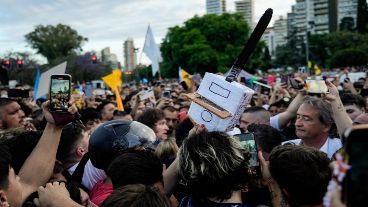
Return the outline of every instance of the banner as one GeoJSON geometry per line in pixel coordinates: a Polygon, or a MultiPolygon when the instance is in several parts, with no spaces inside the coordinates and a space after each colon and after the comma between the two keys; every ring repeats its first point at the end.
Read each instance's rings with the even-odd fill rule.
{"type": "Polygon", "coordinates": [[[50,83],[50,79],[51,75],[56,74],[65,74],[67,62],[64,62],[52,68],[41,74],[40,78],[39,79],[39,84],[35,87],[38,89],[36,95],[37,93],[36,99],[43,96],[47,95],[49,91],[50,83]]]}

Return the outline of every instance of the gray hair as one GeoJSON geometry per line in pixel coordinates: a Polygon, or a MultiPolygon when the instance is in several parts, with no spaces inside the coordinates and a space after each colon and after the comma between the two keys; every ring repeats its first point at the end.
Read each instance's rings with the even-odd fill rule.
{"type": "Polygon", "coordinates": [[[320,122],[325,125],[333,125],[335,122],[332,114],[332,110],[331,105],[321,98],[320,98],[313,96],[306,96],[304,100],[303,104],[307,104],[313,107],[318,113],[318,117],[320,122]]]}

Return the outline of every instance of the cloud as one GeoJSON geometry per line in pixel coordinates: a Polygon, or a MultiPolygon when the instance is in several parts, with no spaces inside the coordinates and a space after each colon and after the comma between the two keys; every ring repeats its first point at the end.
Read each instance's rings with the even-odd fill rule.
{"type": "MultiPolygon", "coordinates": [[[[181,1],[177,0],[173,1],[161,0],[110,0],[108,1],[100,0],[18,0],[2,0],[2,6],[0,9],[0,55],[7,50],[21,51],[23,50],[32,50],[26,47],[24,35],[32,31],[36,25],[55,25],[59,23],[66,24],[77,30],[79,34],[90,39],[83,47],[86,52],[92,50],[99,51],[108,46],[110,47],[112,52],[116,53],[120,61],[123,61],[122,47],[123,43],[127,38],[132,37],[136,47],[142,48],[148,24],[150,24],[154,34],[157,43],[161,42],[170,27],[181,25],[187,20],[195,15],[201,15],[205,14],[205,0],[189,0],[181,1]]],[[[274,14],[273,21],[281,14],[285,16],[287,11],[290,11],[290,6],[296,0],[254,0],[256,13],[255,15],[257,21],[263,13],[266,8],[270,7],[274,9],[274,14]]],[[[227,0],[227,10],[234,11],[234,4],[235,0],[227,0]]]]}

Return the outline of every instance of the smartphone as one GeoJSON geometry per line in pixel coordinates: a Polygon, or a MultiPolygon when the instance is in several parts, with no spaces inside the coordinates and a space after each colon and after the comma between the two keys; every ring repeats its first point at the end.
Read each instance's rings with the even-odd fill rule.
{"type": "Polygon", "coordinates": [[[306,80],[306,85],[308,94],[309,93],[314,93],[318,94],[327,93],[328,91],[327,85],[326,85],[324,80],[306,80]]]}
{"type": "Polygon", "coordinates": [[[67,112],[69,106],[68,102],[69,103],[71,95],[71,76],[67,74],[60,74],[56,75],[51,75],[50,92],[50,111],[59,112],[67,112]]]}
{"type": "Polygon", "coordinates": [[[264,83],[257,81],[253,81],[253,86],[254,84],[253,88],[254,90],[261,93],[262,94],[270,94],[271,92],[272,87],[268,85],[266,84],[268,83],[264,83]]]}
{"type": "Polygon", "coordinates": [[[287,75],[282,75],[281,78],[281,86],[286,87],[288,86],[289,76],[287,75]]]}
{"type": "Polygon", "coordinates": [[[293,78],[291,78],[289,79],[290,85],[291,87],[295,89],[299,90],[303,89],[305,84],[301,82],[300,82],[293,78]]]}
{"type": "Polygon", "coordinates": [[[367,137],[368,131],[368,125],[367,124],[363,125],[356,125],[349,129],[344,133],[345,152],[346,152],[348,158],[348,162],[351,167],[348,171],[344,179],[343,186],[343,199],[347,206],[351,207],[362,206],[366,206],[366,199],[368,196],[368,161],[368,141],[367,137]]]}
{"type": "Polygon", "coordinates": [[[154,94],[153,89],[147,89],[149,90],[144,90],[139,93],[139,97],[141,101],[142,101],[151,97],[155,95],[154,94]]]}
{"type": "Polygon", "coordinates": [[[162,96],[166,98],[167,98],[171,99],[172,97],[171,96],[171,92],[169,91],[164,91],[162,96]]]}
{"type": "Polygon", "coordinates": [[[253,133],[245,133],[243,134],[239,134],[234,136],[237,137],[244,148],[248,150],[251,156],[249,163],[249,167],[251,168],[252,172],[252,174],[258,177],[262,176],[261,175],[260,167],[260,163],[258,157],[258,149],[256,143],[255,138],[253,133]]]}

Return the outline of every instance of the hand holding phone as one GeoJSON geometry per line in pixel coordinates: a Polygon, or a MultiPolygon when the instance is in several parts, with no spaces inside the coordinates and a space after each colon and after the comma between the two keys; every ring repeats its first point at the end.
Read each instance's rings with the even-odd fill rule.
{"type": "Polygon", "coordinates": [[[67,112],[69,107],[69,103],[71,96],[71,76],[67,74],[60,74],[58,75],[51,75],[50,92],[50,111],[55,112],[67,112]]]}
{"type": "Polygon", "coordinates": [[[252,171],[252,172],[256,177],[260,177],[261,176],[260,167],[260,163],[258,157],[258,150],[255,138],[253,133],[243,133],[245,134],[241,134],[235,135],[246,150],[248,150],[251,156],[250,160],[249,161],[249,166],[252,171]]]}

